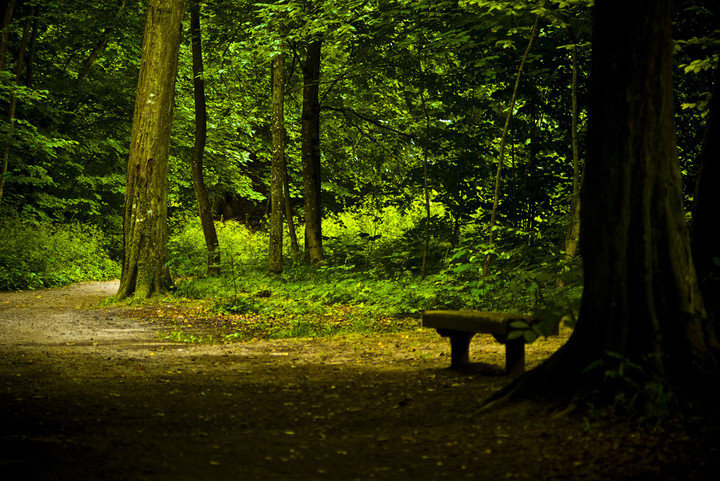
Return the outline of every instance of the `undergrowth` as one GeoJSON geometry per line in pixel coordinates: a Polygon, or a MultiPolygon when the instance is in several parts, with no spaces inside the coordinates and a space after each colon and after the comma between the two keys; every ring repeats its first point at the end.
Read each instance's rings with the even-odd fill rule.
{"type": "MultiPolygon", "coordinates": [[[[332,216],[323,224],[326,259],[321,267],[310,266],[299,256],[286,255],[283,274],[270,276],[267,272],[267,233],[253,232],[235,222],[218,223],[221,257],[221,277],[206,277],[206,252],[201,229],[196,221],[187,222],[170,239],[171,269],[176,280],[175,296],[194,299],[213,299],[214,313],[262,320],[263,336],[275,337],[319,336],[352,331],[389,331],[418,326],[422,312],[431,309],[468,309],[510,311],[534,314],[549,325],[539,332],[548,332],[562,320],[570,322],[574,320],[581,293],[581,267],[578,261],[567,261],[550,239],[509,229],[496,231],[498,242],[493,248],[484,244],[485,231],[466,227],[461,243],[454,247],[445,239],[433,238],[430,246],[429,273],[423,280],[418,273],[422,255],[423,220],[418,213],[386,208],[372,216],[369,211],[332,216]],[[487,254],[494,255],[488,275],[482,274],[487,254]]],[[[442,215],[432,221],[441,224],[442,215]]],[[[236,338],[252,335],[238,334],[236,338]]]]}
{"type": "Polygon", "coordinates": [[[0,220],[0,237],[3,241],[0,245],[0,290],[35,289],[39,288],[66,285],[74,282],[111,279],[119,277],[119,265],[108,256],[103,234],[95,227],[79,223],[56,225],[46,222],[6,218],[0,220]]]}

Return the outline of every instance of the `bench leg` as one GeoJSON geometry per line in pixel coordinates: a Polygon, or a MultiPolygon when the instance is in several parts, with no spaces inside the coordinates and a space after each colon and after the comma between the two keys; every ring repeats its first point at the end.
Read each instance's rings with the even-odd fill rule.
{"type": "Polygon", "coordinates": [[[469,346],[474,333],[457,331],[450,335],[451,347],[451,369],[458,369],[469,364],[469,346]]]}
{"type": "Polygon", "coordinates": [[[525,345],[524,339],[520,338],[521,339],[514,339],[506,341],[506,374],[516,375],[521,374],[525,371],[525,353],[524,349],[525,345]]]}

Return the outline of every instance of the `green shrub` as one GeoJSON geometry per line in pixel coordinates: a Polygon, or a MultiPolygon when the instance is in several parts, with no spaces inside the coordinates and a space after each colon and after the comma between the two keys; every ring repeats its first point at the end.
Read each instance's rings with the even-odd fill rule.
{"type": "MultiPolygon", "coordinates": [[[[267,234],[259,232],[255,233],[251,231],[245,226],[235,221],[216,222],[216,227],[221,258],[221,270],[225,275],[245,269],[249,266],[256,266],[267,258],[267,234]]],[[[184,222],[178,222],[177,232],[171,234],[168,241],[169,257],[169,264],[173,277],[204,276],[207,270],[207,263],[208,253],[203,232],[197,217],[189,218],[184,222]]]]}
{"type": "Polygon", "coordinates": [[[104,247],[105,241],[102,233],[95,227],[84,224],[68,224],[54,225],[49,223],[16,219],[2,219],[0,223],[0,234],[4,242],[0,245],[0,290],[33,289],[68,284],[81,281],[113,279],[119,276],[119,265],[110,259],[104,247]]]}

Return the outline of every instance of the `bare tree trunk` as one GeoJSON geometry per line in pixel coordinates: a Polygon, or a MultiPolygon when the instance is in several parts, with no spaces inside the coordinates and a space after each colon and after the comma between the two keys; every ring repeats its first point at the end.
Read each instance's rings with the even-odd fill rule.
{"type": "Polygon", "coordinates": [[[4,70],[7,56],[7,48],[9,40],[9,27],[12,21],[13,13],[16,1],[14,0],[9,0],[7,3],[4,11],[2,27],[2,34],[0,37],[0,71],[4,70]]]}
{"type": "Polygon", "coordinates": [[[287,224],[291,247],[291,251],[294,255],[299,253],[299,247],[298,243],[293,219],[293,215],[290,195],[289,178],[287,171],[287,165],[286,156],[283,154],[283,167],[282,171],[283,193],[284,197],[283,199],[285,218],[287,224]]]}
{"type": "Polygon", "coordinates": [[[425,135],[423,147],[423,179],[424,201],[426,216],[426,222],[424,236],[424,246],[421,271],[421,277],[423,280],[426,276],[427,260],[429,252],[430,232],[430,202],[428,166],[429,145],[430,133],[430,119],[425,98],[425,85],[423,68],[421,63],[420,68],[421,80],[420,95],[421,105],[425,119],[425,135]]]}
{"type": "Polygon", "coordinates": [[[169,147],[182,22],[185,6],[185,0],[151,0],[148,7],[134,114],[127,173],[124,212],[124,243],[122,273],[117,297],[121,299],[133,295],[139,298],[144,298],[166,290],[170,281],[167,269],[167,211],[169,147]]]}
{"type": "Polygon", "coordinates": [[[584,396],[593,395],[593,402],[613,402],[615,395],[602,370],[586,370],[589,365],[611,353],[641,366],[649,381],[652,374],[665,377],[678,391],[691,396],[704,396],[708,389],[708,374],[717,373],[717,352],[713,348],[716,342],[704,328],[706,314],[691,255],[688,231],[685,220],[680,172],[675,139],[672,75],[671,0],[639,0],[622,3],[623,15],[617,15],[619,2],[598,1],[594,9],[591,100],[589,124],[589,141],[585,183],[582,190],[581,233],[585,277],[583,297],[577,325],[569,341],[543,364],[495,396],[495,403],[513,396],[540,394],[558,394],[568,399],[579,393],[584,396]]]}
{"type": "Polygon", "coordinates": [[[40,11],[40,5],[36,5],[33,9],[32,14],[32,22],[30,38],[28,43],[26,64],[25,69],[25,77],[24,82],[26,86],[31,87],[33,81],[35,49],[37,40],[39,34],[38,27],[40,11]]]}
{"type": "Polygon", "coordinates": [[[578,73],[577,44],[574,42],[571,52],[573,73],[572,73],[571,96],[572,107],[571,108],[571,133],[573,164],[573,185],[572,196],[569,211],[569,220],[566,231],[565,240],[565,255],[569,258],[573,258],[577,255],[580,226],[580,193],[581,181],[579,161],[578,132],[578,110],[577,93],[578,73]]]}
{"type": "Polygon", "coordinates": [[[318,39],[308,44],[306,60],[303,66],[303,102],[301,143],[304,191],[305,243],[305,249],[311,264],[317,265],[323,261],[322,231],[321,184],[320,126],[319,84],[320,78],[321,54],[322,41],[318,39]]]}
{"type": "Polygon", "coordinates": [[[207,274],[212,275],[220,275],[220,260],[219,243],[211,211],[211,206],[203,176],[203,159],[206,141],[207,129],[207,112],[205,92],[204,69],[203,67],[199,0],[191,0],[190,4],[191,20],[191,35],[193,62],[193,76],[195,111],[195,123],[196,131],[191,163],[191,170],[194,189],[198,206],[198,211],[208,253],[208,263],[207,274]]]}
{"type": "Polygon", "coordinates": [[[277,52],[272,60],[272,157],[270,195],[271,199],[271,213],[269,239],[269,273],[278,274],[283,271],[283,174],[285,166],[284,155],[285,132],[284,127],[284,56],[283,52],[277,52]]]}
{"type": "MultiPolygon", "coordinates": [[[[7,118],[9,123],[8,137],[4,142],[2,158],[2,166],[0,169],[0,211],[1,211],[5,180],[8,168],[11,139],[14,130],[15,116],[17,104],[17,96],[14,91],[10,96],[7,118]]],[[[30,28],[32,21],[31,17],[28,17],[23,30],[16,66],[14,78],[15,82],[19,82],[20,77],[22,73],[27,46],[30,28]]]]}
{"type": "MultiPolygon", "coordinates": [[[[505,145],[508,132],[512,117],[521,75],[533,42],[537,33],[539,19],[538,15],[535,20],[529,41],[521,61],[516,78],[504,127],[502,132],[500,144],[500,150],[496,175],[493,206],[489,226],[489,237],[488,244],[494,246],[494,230],[498,208],[501,184],[501,175],[504,162],[504,157],[505,145]]],[[[487,275],[492,255],[488,254],[485,261],[483,269],[483,276],[487,275]]]]}

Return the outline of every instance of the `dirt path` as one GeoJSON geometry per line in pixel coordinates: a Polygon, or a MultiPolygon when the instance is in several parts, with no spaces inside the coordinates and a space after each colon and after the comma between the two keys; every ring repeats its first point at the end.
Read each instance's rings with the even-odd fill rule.
{"type": "MultiPolygon", "coordinates": [[[[168,327],[158,320],[134,317],[127,310],[91,308],[118,288],[115,283],[88,283],[62,289],[0,294],[0,472],[4,480],[87,480],[406,479],[718,479],[718,453],[703,440],[680,433],[638,434],[617,426],[586,430],[576,419],[550,417],[531,404],[478,414],[478,402],[509,381],[501,374],[502,348],[488,339],[474,341],[472,357],[486,361],[472,376],[448,371],[447,345],[433,332],[425,330],[395,334],[253,342],[208,346],[160,342],[158,334],[168,327]]],[[[539,341],[528,348],[529,364],[537,364],[557,347],[557,341],[539,341]]]]}

